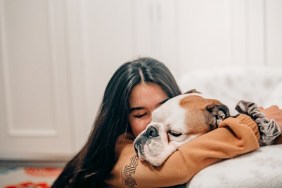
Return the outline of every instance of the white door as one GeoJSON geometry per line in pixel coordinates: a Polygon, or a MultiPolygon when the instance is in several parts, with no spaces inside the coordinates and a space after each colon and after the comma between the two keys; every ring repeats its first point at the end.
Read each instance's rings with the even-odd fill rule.
{"type": "Polygon", "coordinates": [[[68,92],[69,80],[68,76],[69,66],[66,61],[65,42],[64,34],[65,24],[63,19],[64,15],[62,1],[47,0],[0,0],[0,45],[0,111],[0,159],[62,159],[70,155],[72,150],[70,119],[70,93],[68,92]]]}

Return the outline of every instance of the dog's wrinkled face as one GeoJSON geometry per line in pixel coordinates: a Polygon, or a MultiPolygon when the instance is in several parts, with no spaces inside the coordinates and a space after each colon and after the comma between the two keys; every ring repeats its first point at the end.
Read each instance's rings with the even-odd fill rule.
{"type": "Polygon", "coordinates": [[[196,93],[188,93],[172,98],[154,111],[152,115],[152,120],[145,130],[138,135],[134,142],[134,146],[140,160],[145,160],[155,166],[159,166],[180,146],[196,137],[215,129],[222,120],[229,116],[229,111],[227,107],[217,100],[204,98],[203,95],[196,93]]]}

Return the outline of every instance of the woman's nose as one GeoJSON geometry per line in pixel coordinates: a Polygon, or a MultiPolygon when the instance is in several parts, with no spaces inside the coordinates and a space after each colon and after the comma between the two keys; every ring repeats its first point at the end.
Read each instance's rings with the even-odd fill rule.
{"type": "Polygon", "coordinates": [[[152,120],[152,117],[151,112],[148,116],[146,124],[148,125],[152,120]]]}

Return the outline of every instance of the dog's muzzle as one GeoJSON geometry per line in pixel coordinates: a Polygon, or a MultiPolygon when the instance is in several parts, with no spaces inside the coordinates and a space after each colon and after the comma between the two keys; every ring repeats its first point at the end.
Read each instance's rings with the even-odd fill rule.
{"type": "Polygon", "coordinates": [[[146,129],[144,133],[140,133],[141,137],[140,135],[136,140],[135,138],[134,144],[134,148],[136,153],[140,160],[143,160],[144,154],[144,148],[143,148],[148,139],[151,139],[159,136],[158,129],[152,125],[153,126],[150,126],[146,129]]]}

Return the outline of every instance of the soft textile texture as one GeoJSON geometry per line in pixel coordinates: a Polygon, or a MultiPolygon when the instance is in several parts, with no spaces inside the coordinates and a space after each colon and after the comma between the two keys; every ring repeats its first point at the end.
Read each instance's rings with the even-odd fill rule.
{"type": "Polygon", "coordinates": [[[262,147],[258,150],[254,152],[221,162],[213,165],[206,168],[200,172],[188,183],[186,187],[189,188],[236,188],[240,187],[245,188],[280,188],[282,185],[282,145],[274,145],[262,147]]]}
{"type": "Polygon", "coordinates": [[[0,166],[0,187],[3,188],[50,188],[53,182],[56,178],[61,172],[63,168],[55,167],[34,167],[36,166],[29,167],[19,166],[11,164],[5,165],[0,166]]]}
{"type": "Polygon", "coordinates": [[[196,89],[206,95],[219,99],[231,108],[231,110],[235,111],[234,108],[239,100],[243,100],[255,102],[258,106],[262,106],[267,107],[274,104],[282,106],[282,68],[272,67],[233,67],[229,68],[218,68],[203,70],[198,70],[187,72],[183,74],[177,80],[179,85],[183,92],[187,91],[191,89],[196,89]]]}
{"type": "MultiPolygon", "coordinates": [[[[275,104],[282,107],[282,72],[281,68],[261,67],[237,67],[235,68],[218,68],[206,70],[201,70],[188,72],[178,79],[178,83],[183,91],[189,90],[194,88],[209,96],[219,99],[230,107],[231,113],[236,114],[235,108],[233,108],[239,100],[243,100],[255,102],[259,106],[267,107],[275,104]]],[[[282,183],[282,148],[281,144],[276,146],[267,146],[261,147],[261,149],[252,153],[213,165],[203,170],[195,176],[187,187],[192,188],[199,188],[203,187],[216,188],[250,187],[248,188],[272,187],[281,187],[282,183]]]]}

